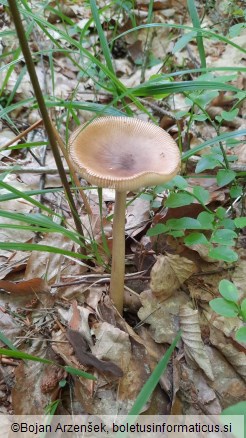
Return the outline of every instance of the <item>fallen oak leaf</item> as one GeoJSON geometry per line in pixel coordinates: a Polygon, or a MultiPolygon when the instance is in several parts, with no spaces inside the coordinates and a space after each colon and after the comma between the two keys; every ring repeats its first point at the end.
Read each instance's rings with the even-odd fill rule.
{"type": "Polygon", "coordinates": [[[9,292],[15,295],[22,296],[46,293],[50,292],[50,288],[46,281],[40,278],[32,278],[34,279],[19,282],[17,283],[9,281],[4,280],[0,280],[0,289],[2,289],[7,292],[9,292]]]}
{"type": "Polygon", "coordinates": [[[91,366],[95,368],[100,372],[105,373],[110,373],[117,377],[122,377],[123,373],[120,367],[113,363],[109,361],[104,361],[97,358],[91,353],[87,351],[87,344],[82,335],[77,331],[68,328],[67,333],[67,337],[73,348],[75,353],[76,357],[82,365],[91,366]]]}

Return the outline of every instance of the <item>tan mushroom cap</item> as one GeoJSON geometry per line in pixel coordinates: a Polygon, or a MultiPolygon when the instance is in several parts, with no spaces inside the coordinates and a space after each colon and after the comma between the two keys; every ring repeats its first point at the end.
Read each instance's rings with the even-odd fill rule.
{"type": "Polygon", "coordinates": [[[180,152],[175,142],[169,134],[159,127],[151,123],[137,119],[125,117],[102,117],[93,120],[90,124],[86,123],[75,130],[70,137],[69,142],[69,149],[70,157],[78,173],[94,186],[113,188],[119,191],[137,190],[142,187],[160,184],[171,179],[178,173],[180,166],[180,152]]]}

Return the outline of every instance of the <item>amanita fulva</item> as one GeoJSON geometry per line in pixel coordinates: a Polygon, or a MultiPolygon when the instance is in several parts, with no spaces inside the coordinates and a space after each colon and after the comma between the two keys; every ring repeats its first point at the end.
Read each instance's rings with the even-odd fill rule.
{"type": "Polygon", "coordinates": [[[180,166],[180,155],[179,150],[175,142],[169,134],[159,127],[151,123],[137,119],[125,117],[102,117],[94,119],[91,123],[82,125],[73,132],[69,140],[69,152],[72,163],[79,174],[93,185],[115,189],[116,193],[113,223],[113,242],[110,293],[111,298],[118,311],[122,314],[123,310],[124,281],[125,269],[125,223],[126,195],[128,191],[135,191],[142,187],[160,184],[170,180],[178,173],[180,166]]]}

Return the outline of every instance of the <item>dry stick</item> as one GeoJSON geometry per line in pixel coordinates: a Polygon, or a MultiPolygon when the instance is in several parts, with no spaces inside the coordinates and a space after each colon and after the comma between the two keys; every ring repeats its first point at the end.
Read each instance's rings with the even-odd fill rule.
{"type": "Polygon", "coordinates": [[[0,149],[0,151],[5,149],[7,148],[26,135],[38,126],[44,122],[42,121],[44,120],[40,119],[24,131],[11,140],[3,146],[0,149]]]}
{"type": "Polygon", "coordinates": [[[79,179],[76,174],[69,158],[65,145],[52,121],[51,121],[54,133],[56,137],[59,146],[67,163],[70,170],[70,172],[75,183],[78,189],[82,199],[84,203],[85,208],[88,215],[92,215],[92,211],[90,207],[89,203],[81,185],[79,179]]]}
{"type": "MultiPolygon", "coordinates": [[[[71,211],[77,231],[83,238],[83,231],[81,223],[76,211],[76,207],[74,201],[64,169],[57,145],[56,139],[44,99],[39,83],[29,47],[28,44],[18,8],[15,0],[8,0],[10,10],[12,15],[19,41],[26,64],[27,68],[33,88],[41,114],[54,157],[59,173],[71,211]]],[[[86,255],[86,251],[82,239],[81,241],[80,252],[84,255],[86,255]]]]}

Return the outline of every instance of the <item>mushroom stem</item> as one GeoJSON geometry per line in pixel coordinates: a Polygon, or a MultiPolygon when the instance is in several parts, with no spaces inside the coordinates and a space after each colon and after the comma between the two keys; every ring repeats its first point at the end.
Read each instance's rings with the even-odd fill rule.
{"type": "Polygon", "coordinates": [[[125,219],[126,197],[126,192],[122,192],[116,191],[113,225],[113,237],[112,260],[111,278],[110,285],[110,295],[113,302],[116,308],[121,315],[123,312],[124,282],[125,270],[125,219]]]}

